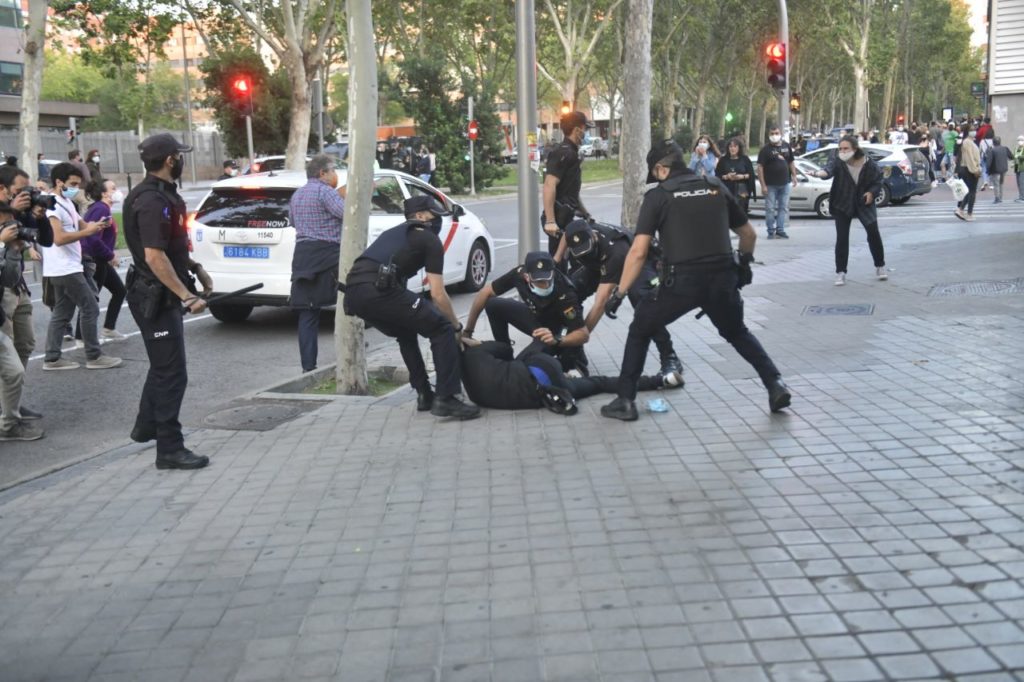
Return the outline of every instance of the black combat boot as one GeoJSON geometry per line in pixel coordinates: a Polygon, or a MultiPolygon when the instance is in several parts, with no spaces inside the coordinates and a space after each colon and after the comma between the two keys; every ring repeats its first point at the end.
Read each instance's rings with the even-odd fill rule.
{"type": "Polygon", "coordinates": [[[137,422],[131,431],[130,438],[134,441],[140,443],[148,442],[156,439],[156,429],[152,425],[146,424],[142,424],[137,422]]]}
{"type": "Polygon", "coordinates": [[[447,396],[443,397],[435,397],[430,411],[432,415],[439,417],[450,417],[460,420],[469,420],[477,418],[481,415],[480,409],[475,405],[465,403],[455,396],[447,396]]]}
{"type": "Polygon", "coordinates": [[[624,421],[636,421],[638,418],[638,412],[634,401],[622,397],[618,397],[614,400],[601,408],[601,413],[603,417],[618,419],[624,421]]]}
{"type": "Polygon", "coordinates": [[[791,405],[791,394],[787,386],[780,376],[776,378],[766,383],[766,387],[769,393],[769,404],[771,412],[777,412],[791,405]]]}
{"type": "Polygon", "coordinates": [[[569,416],[577,414],[578,408],[572,395],[569,390],[555,386],[549,386],[545,387],[539,387],[539,392],[543,403],[545,407],[554,413],[569,416]]]}
{"type": "Polygon", "coordinates": [[[682,376],[684,370],[681,362],[675,352],[661,356],[661,368],[660,373],[663,375],[668,375],[674,372],[682,376]]]}
{"type": "Polygon", "coordinates": [[[186,448],[182,449],[172,453],[158,453],[156,459],[156,469],[199,469],[207,466],[209,462],[209,458],[205,456],[199,455],[186,448]]]}
{"type": "Polygon", "coordinates": [[[418,391],[417,406],[417,410],[420,412],[426,412],[431,410],[435,399],[435,395],[432,389],[429,386],[422,391],[418,391]]]}

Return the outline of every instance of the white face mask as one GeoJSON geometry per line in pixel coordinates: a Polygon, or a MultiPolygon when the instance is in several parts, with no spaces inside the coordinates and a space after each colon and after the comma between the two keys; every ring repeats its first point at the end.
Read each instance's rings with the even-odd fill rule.
{"type": "Polygon", "coordinates": [[[118,189],[114,191],[111,195],[111,199],[113,203],[118,203],[124,201],[124,195],[122,191],[118,189]]]}
{"type": "Polygon", "coordinates": [[[703,151],[707,150],[709,146],[708,143],[704,142],[700,142],[698,145],[698,149],[702,150],[703,151]]]}
{"type": "Polygon", "coordinates": [[[847,162],[854,157],[854,151],[839,151],[838,156],[842,161],[847,162]]]}
{"type": "Polygon", "coordinates": [[[92,161],[95,163],[99,163],[101,159],[100,160],[100,156],[97,155],[92,157],[92,161]]]}
{"type": "Polygon", "coordinates": [[[774,144],[780,143],[781,139],[781,135],[774,134],[769,136],[769,140],[774,144]]]}

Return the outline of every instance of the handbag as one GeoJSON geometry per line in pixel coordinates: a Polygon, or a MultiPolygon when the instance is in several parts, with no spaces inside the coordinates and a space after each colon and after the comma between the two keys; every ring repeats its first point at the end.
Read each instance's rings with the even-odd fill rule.
{"type": "Polygon", "coordinates": [[[958,177],[953,178],[948,184],[951,188],[955,199],[958,202],[962,201],[968,194],[969,190],[965,181],[958,177]]]}

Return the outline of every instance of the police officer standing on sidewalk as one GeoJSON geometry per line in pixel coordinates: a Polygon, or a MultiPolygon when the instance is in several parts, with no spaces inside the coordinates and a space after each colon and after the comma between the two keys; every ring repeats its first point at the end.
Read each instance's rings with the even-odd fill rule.
{"type": "Polygon", "coordinates": [[[646,194],[640,210],[635,239],[627,258],[623,274],[606,305],[606,311],[615,312],[643,270],[652,240],[657,232],[663,253],[660,289],[656,298],[645,298],[636,309],[626,342],[617,398],[600,410],[603,416],[628,421],[639,418],[634,401],[651,337],[660,328],[696,308],[702,308],[723,337],[756,369],[769,393],[769,407],[773,413],[790,405],[791,396],[776,367],[743,321],[743,301],[738,289],[750,282],[756,233],[736,200],[715,177],[697,177],[683,162],[682,150],[671,139],[655,145],[648,154],[649,182],[661,183],[646,194]],[[739,235],[739,252],[733,255],[729,233],[730,228],[739,235]]]}
{"type": "Polygon", "coordinates": [[[450,214],[434,198],[419,194],[404,201],[405,222],[382,233],[355,261],[347,276],[344,288],[344,313],[360,317],[386,335],[396,338],[410,377],[410,383],[418,394],[417,409],[437,416],[468,420],[481,416],[479,408],[461,401],[457,396],[461,391],[461,374],[457,334],[463,331],[443,284],[444,249],[439,237],[443,217],[450,214]],[[430,385],[417,336],[429,337],[437,376],[436,396],[430,385]],[[421,269],[425,269],[431,298],[422,297],[407,289],[407,280],[421,269]]]}
{"type": "Polygon", "coordinates": [[[179,414],[187,382],[183,321],[183,307],[193,314],[204,312],[207,303],[195,293],[190,272],[197,274],[207,291],[212,290],[212,282],[200,266],[189,261],[186,226],[186,205],[176,189],[183,167],[182,154],[192,150],[167,133],[148,137],[138,147],[147,175],[145,179],[133,188],[124,202],[123,211],[125,239],[134,261],[126,277],[128,305],[141,333],[150,364],[131,438],[138,442],[157,441],[156,468],[161,469],[198,469],[206,466],[210,460],[185,448],[179,414]]]}
{"type": "Polygon", "coordinates": [[[548,252],[553,256],[556,252],[564,229],[576,215],[590,219],[590,214],[584,206],[580,197],[582,180],[580,146],[584,139],[586,129],[595,127],[582,112],[573,111],[561,116],[560,127],[564,136],[562,142],[547,156],[543,189],[543,212],[542,216],[543,230],[548,236],[548,252]]]}

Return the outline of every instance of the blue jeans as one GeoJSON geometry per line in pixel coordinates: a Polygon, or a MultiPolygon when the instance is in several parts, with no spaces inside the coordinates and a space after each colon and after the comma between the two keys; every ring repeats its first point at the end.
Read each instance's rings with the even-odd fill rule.
{"type": "Polygon", "coordinates": [[[783,185],[767,185],[765,200],[765,220],[768,234],[771,235],[776,233],[785,234],[785,227],[788,217],[789,210],[788,203],[792,185],[788,182],[783,185]]]}

